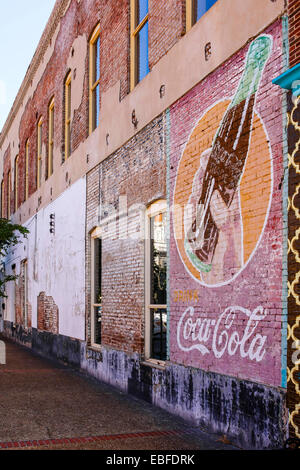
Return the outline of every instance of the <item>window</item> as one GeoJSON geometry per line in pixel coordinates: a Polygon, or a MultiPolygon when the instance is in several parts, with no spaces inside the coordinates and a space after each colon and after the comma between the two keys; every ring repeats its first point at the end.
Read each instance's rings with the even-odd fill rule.
{"type": "Polygon", "coordinates": [[[4,195],[4,180],[2,180],[1,185],[1,217],[4,218],[4,198],[5,200],[4,195]]]}
{"type": "Polygon", "coordinates": [[[40,119],[37,126],[37,187],[38,189],[41,185],[42,175],[42,137],[43,121],[41,117],[40,119]]]}
{"type": "Polygon", "coordinates": [[[7,218],[9,219],[11,215],[11,203],[10,199],[11,195],[11,172],[9,169],[8,175],[7,192],[7,218]]]}
{"type": "Polygon", "coordinates": [[[89,100],[89,133],[91,133],[94,129],[98,127],[99,123],[100,96],[100,24],[95,29],[90,40],[90,66],[89,75],[90,79],[89,100]]]}
{"type": "Polygon", "coordinates": [[[145,353],[146,359],[154,359],[164,361],[167,355],[166,338],[167,340],[167,245],[166,230],[167,224],[166,201],[157,201],[147,210],[146,221],[147,226],[145,267],[146,271],[145,281],[146,283],[146,319],[145,317],[146,324],[145,353]]]}
{"type": "Polygon", "coordinates": [[[131,89],[145,77],[149,72],[148,43],[148,0],[131,0],[131,89]]]}
{"type": "Polygon", "coordinates": [[[53,149],[54,143],[54,99],[53,97],[49,104],[48,113],[48,121],[49,125],[48,136],[48,163],[47,176],[50,177],[53,173],[53,157],[54,147],[53,149]]]}
{"type": "Polygon", "coordinates": [[[25,200],[29,199],[28,198],[29,192],[29,140],[27,140],[25,146],[25,200]]]}
{"type": "Polygon", "coordinates": [[[65,136],[65,159],[69,158],[69,157],[71,153],[71,71],[66,78],[65,83],[65,121],[64,119],[65,125],[65,130],[64,128],[65,136]]]}
{"type": "Polygon", "coordinates": [[[98,227],[93,230],[91,234],[91,346],[97,346],[101,345],[101,331],[102,309],[102,248],[101,229],[98,227]]]}
{"type": "Polygon", "coordinates": [[[27,328],[28,326],[28,264],[27,260],[23,260],[21,264],[21,269],[22,289],[22,303],[23,317],[24,327],[27,328]]]}
{"type": "Polygon", "coordinates": [[[16,155],[14,169],[15,167],[14,176],[14,196],[15,212],[17,211],[18,207],[18,187],[19,169],[19,156],[17,156],[16,155]]]}
{"type": "Polygon", "coordinates": [[[187,0],[186,3],[186,26],[187,32],[200,18],[200,17],[204,15],[214,4],[218,0],[187,0]]]}

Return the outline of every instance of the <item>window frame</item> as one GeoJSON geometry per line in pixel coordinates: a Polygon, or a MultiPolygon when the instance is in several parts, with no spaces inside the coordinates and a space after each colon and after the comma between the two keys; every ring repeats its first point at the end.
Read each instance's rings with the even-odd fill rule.
{"type": "Polygon", "coordinates": [[[29,159],[30,143],[28,138],[25,143],[25,201],[27,201],[29,196],[29,159]]]}
{"type": "Polygon", "coordinates": [[[19,185],[19,156],[18,154],[15,158],[14,169],[14,207],[16,213],[18,209],[19,185]]]}
{"type": "MultiPolygon", "coordinates": [[[[91,319],[90,326],[91,324],[90,337],[90,343],[91,347],[97,349],[101,349],[102,341],[99,343],[95,343],[95,308],[100,307],[102,308],[102,303],[94,303],[95,297],[95,245],[96,241],[100,239],[102,243],[102,232],[100,227],[95,227],[90,233],[90,277],[91,281],[90,298],[90,311],[91,319]]],[[[102,272],[102,256],[101,258],[101,274],[102,272]]],[[[102,284],[102,275],[101,280],[100,284],[102,284]]]]}
{"type": "Polygon", "coordinates": [[[2,179],[1,186],[1,218],[5,218],[4,215],[4,203],[5,199],[4,190],[4,179],[2,179]]]}
{"type": "MultiPolygon", "coordinates": [[[[153,203],[146,209],[145,218],[145,353],[145,360],[163,366],[167,359],[167,350],[165,360],[160,360],[152,357],[151,331],[151,310],[156,309],[166,309],[167,315],[168,315],[168,309],[167,304],[151,304],[150,300],[151,298],[151,219],[157,215],[167,213],[167,201],[164,199],[159,199],[153,203]]],[[[167,331],[167,337],[168,335],[168,329],[167,331]]],[[[167,320],[168,323],[168,316],[167,320]]]]}
{"type": "Polygon", "coordinates": [[[50,101],[49,105],[48,106],[48,160],[47,173],[47,177],[50,177],[53,173],[53,163],[54,153],[54,119],[55,105],[54,96],[50,101]]]}
{"type": "MultiPolygon", "coordinates": [[[[148,7],[148,12],[146,16],[142,20],[139,24],[138,19],[137,11],[138,13],[137,2],[140,0],[130,0],[130,52],[131,50],[130,57],[131,57],[130,62],[130,90],[132,91],[139,82],[138,77],[138,59],[137,42],[137,38],[139,33],[149,20],[149,4],[148,7]]],[[[148,60],[149,58],[149,46],[148,48],[148,60]]]]}
{"type": "Polygon", "coordinates": [[[67,160],[70,156],[72,152],[71,149],[71,93],[72,75],[70,70],[66,77],[64,87],[65,109],[64,108],[65,113],[64,126],[64,160],[67,160]]]}
{"type": "Polygon", "coordinates": [[[21,271],[23,279],[24,286],[24,290],[23,305],[22,304],[23,310],[23,316],[24,326],[26,330],[28,327],[28,260],[26,257],[21,263],[21,271]]]}
{"type": "MultiPolygon", "coordinates": [[[[101,65],[99,65],[99,77],[97,80],[97,71],[95,67],[95,58],[97,53],[96,48],[97,42],[99,38],[100,41],[100,23],[98,23],[93,32],[89,42],[89,135],[97,128],[99,123],[95,122],[96,120],[96,112],[94,104],[94,96],[96,92],[98,85],[99,87],[99,97],[100,95],[100,91],[101,69],[101,65]]],[[[99,58],[99,64],[101,64],[100,57],[99,58]]],[[[101,41],[100,43],[100,49],[101,47],[101,41]]],[[[99,115],[98,118],[99,121],[99,115]]]]}
{"type": "Polygon", "coordinates": [[[40,118],[37,124],[37,188],[38,190],[41,186],[42,182],[42,143],[43,123],[43,117],[40,117],[40,118]]]}

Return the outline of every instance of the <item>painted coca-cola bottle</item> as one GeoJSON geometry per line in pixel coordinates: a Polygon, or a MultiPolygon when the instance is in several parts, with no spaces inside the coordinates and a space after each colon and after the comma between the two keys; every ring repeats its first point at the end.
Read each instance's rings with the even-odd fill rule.
{"type": "Polygon", "coordinates": [[[262,35],[252,42],[247,55],[245,69],[234,97],[224,117],[214,138],[210,155],[205,172],[196,210],[196,216],[186,234],[185,244],[187,253],[190,257],[192,262],[196,260],[197,269],[209,273],[219,236],[219,231],[210,211],[210,203],[213,192],[218,190],[226,205],[230,207],[232,201],[242,176],[248,153],[251,135],[253,114],[256,95],[265,65],[270,55],[272,47],[272,38],[267,35],[262,35]]]}

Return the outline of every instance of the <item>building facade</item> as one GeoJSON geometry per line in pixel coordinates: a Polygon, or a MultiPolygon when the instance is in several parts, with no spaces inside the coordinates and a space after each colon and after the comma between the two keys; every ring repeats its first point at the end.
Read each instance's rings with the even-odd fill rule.
{"type": "Polygon", "coordinates": [[[224,434],[244,448],[280,448],[289,435],[300,438],[298,267],[297,236],[298,232],[297,197],[298,106],[294,90],[283,81],[290,70],[294,71],[299,59],[297,1],[245,0],[185,0],[149,1],[57,0],[57,1],[0,137],[0,150],[2,170],[1,215],[29,228],[29,236],[9,253],[5,261],[5,273],[16,273],[19,279],[8,284],[3,333],[44,355],[83,369],[95,377],[165,409],[208,430],[224,434]]]}

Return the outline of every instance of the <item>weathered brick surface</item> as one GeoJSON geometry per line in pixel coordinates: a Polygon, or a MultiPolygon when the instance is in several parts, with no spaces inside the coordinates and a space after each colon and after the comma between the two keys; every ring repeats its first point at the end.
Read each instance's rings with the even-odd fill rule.
{"type": "MultiPolygon", "coordinates": [[[[144,334],[144,242],[133,239],[123,231],[122,235],[123,239],[119,239],[119,221],[117,225],[116,237],[112,237],[106,233],[105,228],[106,209],[109,205],[119,212],[119,196],[127,197],[128,208],[132,208],[133,204],[140,204],[145,207],[155,200],[165,197],[166,186],[165,157],[163,144],[164,138],[163,117],[159,117],[150,124],[134,138],[87,176],[87,240],[89,231],[98,224],[98,206],[102,207],[102,216],[101,221],[103,229],[102,266],[102,294],[103,300],[102,345],[129,352],[138,352],[143,354],[144,334]]],[[[131,234],[139,228],[140,220],[138,211],[129,214],[127,234],[131,234]]],[[[87,241],[87,279],[90,275],[89,256],[90,245],[87,241]]],[[[90,311],[89,286],[87,286],[87,307],[88,317],[90,311]]]]}
{"type": "Polygon", "coordinates": [[[290,59],[290,67],[297,65],[300,61],[300,4],[298,0],[288,0],[288,9],[289,31],[289,37],[290,59]]]}

